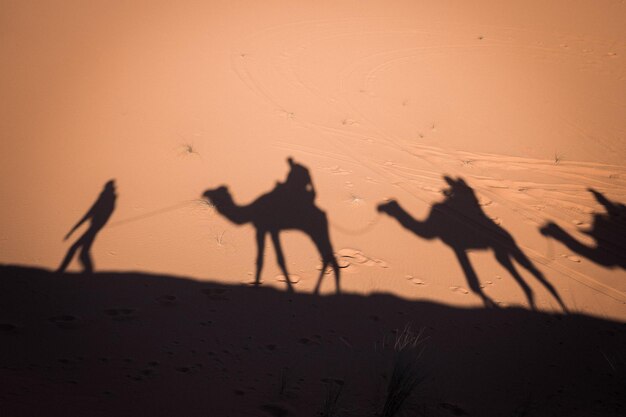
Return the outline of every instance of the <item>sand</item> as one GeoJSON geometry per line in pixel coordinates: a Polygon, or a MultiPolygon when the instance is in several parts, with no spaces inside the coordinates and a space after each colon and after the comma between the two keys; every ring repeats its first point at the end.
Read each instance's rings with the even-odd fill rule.
{"type": "Polygon", "coordinates": [[[326,392],[345,385],[340,398],[344,415],[374,415],[381,407],[391,355],[374,351],[372,346],[410,323],[415,332],[424,329],[430,371],[411,401],[414,415],[619,415],[623,413],[624,327],[626,316],[626,138],[626,29],[626,5],[620,1],[434,2],[326,1],[258,2],[1,2],[0,140],[0,257],[4,290],[0,297],[2,400],[17,415],[32,415],[51,405],[90,415],[137,415],[148,404],[168,416],[180,409],[191,415],[249,415],[314,415],[322,410],[326,392]],[[64,274],[54,274],[72,244],[87,230],[88,221],[64,242],[63,238],[91,207],[112,178],[116,195],[111,217],[97,233],[90,251],[95,274],[84,276],[76,258],[64,274]],[[302,230],[281,230],[280,243],[294,292],[290,294],[268,229],[260,288],[255,288],[257,247],[256,232],[263,227],[286,228],[286,219],[302,230]],[[204,191],[224,185],[243,215],[238,224],[225,217],[233,212],[203,198],[204,191]],[[288,157],[308,170],[315,195],[290,188],[281,195],[281,183],[291,184],[288,157]],[[327,238],[340,272],[339,286],[328,269],[316,295],[323,260],[316,246],[327,238]],[[281,388],[283,367],[287,380],[303,377],[297,396],[281,388]],[[326,215],[327,223],[307,224],[313,204],[326,215]],[[263,195],[270,195],[270,208],[247,207],[263,195]],[[170,359],[174,341],[187,352],[182,359],[170,359]],[[367,384],[353,375],[372,362],[367,384]],[[150,377],[150,360],[168,369],[150,377]],[[232,296],[222,298],[207,289],[227,289],[232,296]],[[324,305],[338,318],[336,323],[318,309],[324,305]]]}

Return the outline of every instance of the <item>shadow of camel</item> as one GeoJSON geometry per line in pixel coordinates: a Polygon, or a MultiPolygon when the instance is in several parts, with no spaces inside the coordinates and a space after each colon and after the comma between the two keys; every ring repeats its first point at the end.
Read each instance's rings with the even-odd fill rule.
{"type": "Polygon", "coordinates": [[[539,230],[545,236],[552,237],[562,243],[570,250],[602,266],[609,267],[618,267],[626,269],[626,259],[624,255],[626,248],[626,206],[609,200],[601,193],[593,189],[588,189],[605,209],[606,213],[594,213],[592,228],[582,232],[595,239],[595,246],[588,246],[580,242],[570,235],[555,223],[549,222],[539,230]]]}
{"type": "Polygon", "coordinates": [[[243,206],[235,204],[227,187],[222,186],[204,191],[203,196],[213,204],[218,212],[235,224],[252,223],[256,229],[257,257],[256,263],[255,286],[261,285],[260,278],[263,264],[266,234],[270,234],[275,250],[278,264],[286,279],[288,291],[293,291],[293,286],[288,273],[282,248],[279,237],[280,230],[299,230],[307,234],[315,244],[321,256],[323,264],[314,292],[318,294],[326,269],[330,265],[334,272],[336,283],[336,293],[340,294],[340,273],[330,240],[326,214],[314,204],[315,193],[308,169],[289,158],[290,171],[285,182],[277,184],[273,190],[260,196],[250,204],[243,206]]]}
{"type": "Polygon", "coordinates": [[[80,219],[64,238],[66,240],[70,237],[72,233],[88,220],[90,220],[89,228],[85,232],[69,249],[61,264],[57,270],[57,274],[65,272],[76,252],[80,249],[79,261],[82,263],[84,273],[93,273],[93,262],[90,254],[91,248],[97,235],[107,222],[113,213],[117,196],[115,190],[115,184],[114,180],[110,180],[105,185],[97,200],[84,216],[80,219]]]}
{"type": "Polygon", "coordinates": [[[426,220],[420,221],[413,218],[395,201],[379,204],[378,210],[396,219],[402,226],[425,239],[439,239],[452,248],[465,274],[470,289],[482,299],[486,307],[496,307],[494,301],[484,293],[466,252],[471,249],[492,249],[498,262],[509,272],[521,287],[532,309],[536,310],[534,293],[516,269],[512,261],[514,260],[530,272],[556,299],[564,311],[568,311],[555,289],[517,245],[509,233],[486,216],[479,204],[472,188],[468,186],[462,178],[454,179],[444,175],[444,179],[451,187],[444,191],[446,198],[443,202],[434,204],[426,220]]]}

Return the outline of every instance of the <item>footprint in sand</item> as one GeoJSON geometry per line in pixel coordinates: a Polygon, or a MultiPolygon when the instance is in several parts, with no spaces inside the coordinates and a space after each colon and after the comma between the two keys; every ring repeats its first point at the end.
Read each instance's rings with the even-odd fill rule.
{"type": "Polygon", "coordinates": [[[148,368],[141,370],[141,372],[140,372],[143,377],[153,377],[157,375],[157,373],[154,369],[148,368]]]}
{"type": "Polygon", "coordinates": [[[203,364],[199,363],[196,364],[187,366],[181,366],[176,368],[176,371],[187,374],[196,372],[201,368],[203,367],[203,364]]]}
{"type": "MultiPolygon", "coordinates": [[[[337,259],[337,263],[340,269],[346,269],[349,271],[353,270],[350,263],[346,261],[341,259],[337,259]]],[[[329,264],[324,271],[324,275],[330,275],[334,273],[332,268],[329,264]]],[[[319,263],[315,266],[316,271],[321,271],[323,264],[319,263]]]]}
{"type": "Polygon", "coordinates": [[[560,256],[562,257],[576,263],[580,263],[582,259],[576,256],[563,254],[560,256]]]}
{"type": "MultiPolygon", "coordinates": [[[[292,284],[297,284],[303,279],[298,275],[290,274],[289,279],[292,284]]],[[[281,274],[279,274],[275,276],[275,280],[279,282],[283,282],[286,283],[285,275],[281,274]]]]}
{"type": "Polygon", "coordinates": [[[227,289],[221,288],[205,288],[207,289],[202,289],[201,292],[206,295],[209,299],[214,300],[228,300],[228,299],[225,295],[228,291],[227,289]]]}
{"type": "Polygon", "coordinates": [[[293,414],[290,409],[286,406],[282,404],[264,404],[259,408],[263,411],[273,417],[286,417],[293,414]]]}
{"type": "Polygon", "coordinates": [[[3,322],[5,323],[0,323],[0,332],[7,334],[14,334],[18,332],[18,326],[14,324],[3,322]]]}
{"type": "Polygon", "coordinates": [[[361,265],[365,266],[372,267],[388,268],[389,266],[387,262],[383,260],[369,257],[362,252],[358,250],[349,248],[345,248],[338,251],[337,254],[339,259],[340,267],[346,267],[352,265],[361,265]]]}
{"type": "Polygon", "coordinates": [[[502,221],[499,217],[495,216],[487,216],[497,225],[501,225],[502,221]]]}
{"type": "Polygon", "coordinates": [[[169,306],[169,305],[173,305],[177,302],[177,297],[173,295],[162,295],[158,297],[156,297],[156,300],[159,304],[169,306]]]}
{"type": "Polygon", "coordinates": [[[411,282],[412,284],[422,286],[422,285],[426,285],[426,282],[423,280],[419,278],[409,274],[404,276],[406,277],[405,278],[411,282]]]}
{"type": "Polygon", "coordinates": [[[320,337],[316,337],[314,336],[313,338],[305,337],[300,338],[297,342],[303,345],[321,345],[321,339],[320,337]]]}
{"type": "Polygon", "coordinates": [[[342,120],[341,123],[343,126],[348,126],[357,125],[357,127],[359,123],[356,120],[348,118],[346,118],[342,120]]]}
{"type": "Polygon", "coordinates": [[[459,406],[455,404],[443,402],[439,404],[439,407],[444,410],[451,415],[456,416],[464,416],[469,415],[469,413],[459,406]]]}
{"type": "Polygon", "coordinates": [[[77,316],[71,315],[61,315],[52,317],[48,320],[55,324],[60,328],[76,328],[80,324],[81,320],[77,316]]]}
{"type": "Polygon", "coordinates": [[[327,168],[332,174],[339,175],[348,175],[352,173],[352,171],[345,169],[344,169],[337,165],[327,168]]]}
{"type": "Polygon", "coordinates": [[[452,292],[454,292],[464,294],[468,294],[469,292],[468,290],[462,287],[454,286],[449,287],[452,292]]]}
{"type": "Polygon", "coordinates": [[[124,307],[125,308],[110,308],[105,310],[106,314],[111,317],[112,320],[118,321],[122,321],[131,320],[136,318],[137,309],[124,307]]]}
{"type": "Polygon", "coordinates": [[[326,384],[335,384],[344,386],[345,382],[344,380],[340,378],[329,377],[325,377],[321,379],[321,383],[322,382],[326,384]]]}

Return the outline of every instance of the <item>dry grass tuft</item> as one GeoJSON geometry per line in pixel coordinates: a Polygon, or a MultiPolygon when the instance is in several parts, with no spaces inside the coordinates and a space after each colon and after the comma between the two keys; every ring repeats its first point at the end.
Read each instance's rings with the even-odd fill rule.
{"type": "Polygon", "coordinates": [[[392,372],[387,389],[386,397],[381,416],[382,417],[396,417],[417,386],[424,378],[424,374],[420,367],[419,359],[423,351],[423,344],[422,331],[415,333],[411,329],[409,324],[403,330],[396,335],[392,345],[388,345],[393,349],[394,355],[392,372]]]}

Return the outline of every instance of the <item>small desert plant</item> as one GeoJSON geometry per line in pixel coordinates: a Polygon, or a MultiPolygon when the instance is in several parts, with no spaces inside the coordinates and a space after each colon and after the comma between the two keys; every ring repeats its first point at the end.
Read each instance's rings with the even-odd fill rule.
{"type": "Polygon", "coordinates": [[[188,142],[183,142],[185,143],[180,144],[178,148],[178,152],[180,156],[198,156],[200,155],[196,146],[192,143],[188,142]]]}
{"type": "Polygon", "coordinates": [[[336,417],[339,409],[339,399],[342,393],[344,386],[343,380],[329,380],[326,384],[326,396],[322,407],[321,416],[324,417],[336,417]]]}
{"type": "Polygon", "coordinates": [[[196,199],[192,200],[192,203],[199,207],[204,208],[215,209],[215,205],[209,200],[204,198],[198,198],[200,199],[196,199]]]}
{"type": "Polygon", "coordinates": [[[225,246],[224,239],[225,230],[220,233],[216,234],[216,242],[219,247],[221,247],[225,246]]]}
{"type": "Polygon", "coordinates": [[[554,164],[557,165],[562,161],[564,155],[562,153],[555,151],[554,156],[554,164]]]}
{"type": "Polygon", "coordinates": [[[513,416],[516,417],[527,417],[531,412],[533,408],[533,403],[532,398],[530,392],[523,401],[515,408],[513,416]]]}
{"type": "Polygon", "coordinates": [[[288,369],[284,367],[281,371],[280,377],[279,394],[280,396],[284,396],[286,394],[287,390],[288,379],[287,374],[288,369]]]}
{"type": "Polygon", "coordinates": [[[350,198],[348,201],[353,205],[361,205],[364,203],[364,199],[359,196],[352,193],[350,194],[350,198]]]}
{"type": "Polygon", "coordinates": [[[420,368],[419,359],[423,350],[422,346],[423,342],[422,335],[422,331],[415,333],[411,329],[409,324],[402,331],[396,334],[392,347],[394,356],[392,373],[387,388],[386,398],[380,417],[392,417],[396,416],[416,387],[424,378],[424,374],[420,368]]]}

